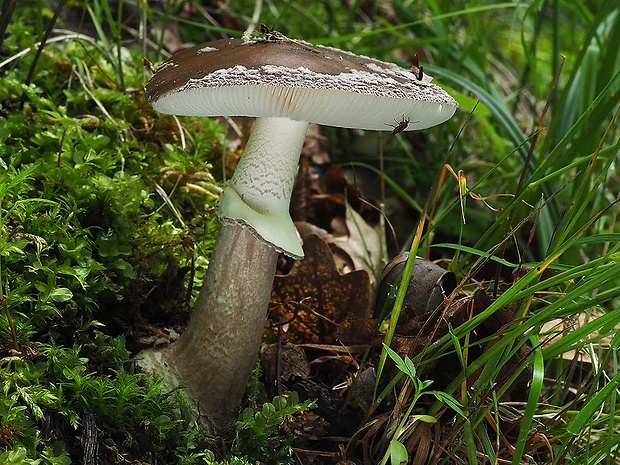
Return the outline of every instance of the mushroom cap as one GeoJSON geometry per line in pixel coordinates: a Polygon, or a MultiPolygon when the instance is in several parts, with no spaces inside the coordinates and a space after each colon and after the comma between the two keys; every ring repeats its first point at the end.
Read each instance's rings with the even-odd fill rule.
{"type": "Polygon", "coordinates": [[[420,80],[411,72],[392,64],[335,49],[284,38],[276,40],[258,40],[224,39],[186,49],[162,64],[145,88],[145,98],[157,111],[169,114],[193,116],[228,116],[285,117],[295,120],[339,127],[390,131],[395,124],[404,130],[418,130],[439,124],[450,118],[457,109],[457,102],[441,88],[431,83],[431,78],[426,75],[420,80]]]}

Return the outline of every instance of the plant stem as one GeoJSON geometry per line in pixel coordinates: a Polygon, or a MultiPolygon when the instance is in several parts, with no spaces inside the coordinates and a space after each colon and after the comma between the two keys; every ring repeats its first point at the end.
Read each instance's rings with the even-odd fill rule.
{"type": "Polygon", "coordinates": [[[14,324],[12,319],[11,314],[6,301],[6,298],[3,292],[0,284],[0,302],[4,309],[5,313],[11,332],[13,340],[15,350],[19,350],[19,344],[14,324]]]}

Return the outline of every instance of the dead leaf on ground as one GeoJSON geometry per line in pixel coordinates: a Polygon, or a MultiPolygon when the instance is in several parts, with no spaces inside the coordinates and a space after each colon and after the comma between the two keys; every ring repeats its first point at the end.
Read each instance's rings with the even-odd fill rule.
{"type": "MultiPolygon", "coordinates": [[[[584,326],[590,322],[605,315],[602,311],[596,310],[590,312],[581,312],[576,315],[562,319],[556,319],[546,322],[541,329],[541,333],[547,334],[547,339],[543,342],[543,346],[547,347],[552,343],[584,326]]],[[[564,352],[559,356],[563,359],[569,361],[576,361],[588,364],[594,364],[591,355],[586,346],[564,352]]],[[[604,352],[611,350],[612,335],[601,337],[597,347],[604,352]]],[[[591,337],[596,338],[600,337],[600,331],[598,330],[590,334],[591,337]]],[[[620,328],[618,325],[614,330],[609,331],[611,335],[620,328]]]]}
{"type": "Polygon", "coordinates": [[[316,124],[310,124],[307,131],[306,136],[302,150],[302,159],[307,160],[316,165],[324,165],[330,163],[331,161],[328,148],[328,139],[322,134],[322,130],[320,126],[316,124]]]}
{"type": "Polygon", "coordinates": [[[287,382],[295,378],[307,379],[310,374],[310,367],[304,351],[301,347],[290,343],[285,343],[281,345],[275,343],[266,345],[261,350],[261,363],[264,370],[268,388],[275,392],[279,382],[287,382]]]}
{"type": "Polygon", "coordinates": [[[365,317],[369,315],[371,301],[370,278],[366,271],[360,270],[345,274],[339,273],[334,263],[333,255],[328,245],[318,236],[311,234],[304,242],[305,259],[295,263],[289,274],[282,276],[276,276],[271,296],[270,311],[270,318],[289,322],[285,338],[292,343],[333,343],[337,324],[351,316],[365,317]]]}
{"type": "MultiPolygon", "coordinates": [[[[456,278],[453,273],[424,258],[416,256],[406,293],[400,318],[412,318],[407,315],[422,315],[430,313],[442,303],[446,297],[452,293],[456,287],[456,278]]],[[[402,253],[393,258],[383,270],[380,280],[380,285],[375,306],[375,314],[379,316],[393,305],[395,294],[392,288],[399,285],[402,280],[402,275],[410,253],[402,253]]]]}
{"type": "Polygon", "coordinates": [[[324,205],[315,201],[316,196],[322,192],[322,188],[319,169],[311,165],[307,159],[302,157],[300,163],[291,197],[290,208],[290,213],[294,222],[310,222],[318,226],[321,219],[325,217],[324,205]]]}
{"type": "Polygon", "coordinates": [[[371,284],[374,288],[377,282],[379,273],[384,265],[384,257],[382,243],[382,231],[379,226],[374,227],[367,223],[358,212],[348,206],[345,215],[345,224],[348,235],[335,236],[331,235],[325,238],[325,241],[336,246],[347,254],[353,263],[354,269],[367,271],[371,280],[371,284]]]}

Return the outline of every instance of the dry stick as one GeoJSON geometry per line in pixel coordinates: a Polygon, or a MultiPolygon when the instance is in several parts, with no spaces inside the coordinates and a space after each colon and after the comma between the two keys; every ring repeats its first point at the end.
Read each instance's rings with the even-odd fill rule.
{"type": "Polygon", "coordinates": [[[443,161],[441,170],[435,180],[436,182],[437,188],[435,192],[435,200],[432,205],[430,213],[428,216],[426,234],[427,259],[429,258],[430,250],[430,231],[434,228],[433,221],[437,204],[439,200],[439,196],[443,183],[445,175],[445,167],[448,163],[447,162],[454,148],[457,141],[463,133],[475,111],[480,101],[477,101],[463,123],[450,147],[446,156],[443,161]]]}
{"type": "Polygon", "coordinates": [[[516,193],[517,198],[521,193],[524,186],[528,168],[532,158],[533,154],[538,142],[539,136],[543,128],[544,123],[544,119],[550,107],[561,73],[566,58],[563,56],[557,73],[553,82],[544,108],[539,117],[536,130],[525,161],[525,166],[521,173],[516,193]]]}
{"type": "Polygon", "coordinates": [[[57,168],[60,168],[61,166],[62,153],[65,139],[67,130],[66,127],[63,127],[63,131],[60,142],[59,147],[57,159],[57,168]]]}
{"type": "MultiPolygon", "coordinates": [[[[380,216],[389,229],[393,240],[395,245],[395,250],[400,250],[400,247],[397,236],[396,231],[392,223],[388,217],[382,209],[360,197],[359,200],[364,204],[373,210],[375,210],[380,216]]],[[[387,256],[387,252],[385,249],[383,256],[385,259],[387,256]]]]}
{"type": "MultiPolygon", "coordinates": [[[[382,231],[385,231],[385,223],[389,226],[392,234],[396,250],[400,250],[400,247],[396,232],[384,211],[385,207],[385,178],[384,155],[383,133],[379,131],[379,159],[380,181],[380,199],[379,208],[373,206],[368,202],[360,198],[360,200],[370,206],[377,209],[380,214],[380,226],[382,231]]],[[[381,243],[382,261],[382,265],[385,266],[389,255],[387,245],[387,234],[382,234],[381,243]]]]}
{"type": "Polygon", "coordinates": [[[284,333],[283,326],[287,325],[297,318],[298,312],[302,305],[303,300],[309,299],[311,297],[307,297],[298,302],[286,302],[284,305],[285,308],[293,313],[292,317],[287,320],[281,320],[278,318],[276,322],[269,324],[271,328],[277,328],[276,364],[276,372],[275,381],[277,393],[278,396],[282,396],[283,393],[281,380],[283,363],[282,357],[283,351],[283,341],[284,333]],[[296,304],[294,309],[291,309],[291,304],[296,304]]]}
{"type": "MultiPolygon", "coordinates": [[[[545,105],[537,121],[537,127],[528,152],[520,177],[515,196],[517,199],[523,191],[526,178],[535,149],[538,143],[539,137],[544,125],[544,119],[551,105],[553,98],[565,60],[563,55],[560,65],[550,89],[545,105]]],[[[493,296],[496,297],[498,292],[501,269],[499,262],[496,268],[493,296]]],[[[507,235],[512,228],[513,216],[511,211],[507,219],[506,231],[507,235]]],[[[498,255],[503,258],[505,251],[505,241],[498,255]]],[[[519,260],[521,265],[522,259],[519,260]]]]}
{"type": "Polygon", "coordinates": [[[538,223],[540,216],[540,210],[537,215],[534,217],[533,224],[524,249],[519,255],[519,263],[518,267],[516,271],[522,268],[523,261],[528,251],[530,246],[533,242],[535,237],[535,233],[537,229],[538,223]]]}
{"type": "Polygon", "coordinates": [[[3,43],[5,36],[6,30],[17,5],[17,0],[7,0],[2,4],[2,8],[0,12],[0,50],[2,49],[3,43]]]}

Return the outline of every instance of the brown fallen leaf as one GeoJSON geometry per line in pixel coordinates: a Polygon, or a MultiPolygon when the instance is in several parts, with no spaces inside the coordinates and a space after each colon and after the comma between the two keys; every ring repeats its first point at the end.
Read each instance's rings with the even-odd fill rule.
{"type": "Polygon", "coordinates": [[[336,246],[346,253],[350,258],[356,270],[366,270],[370,276],[373,289],[376,285],[380,272],[384,265],[384,260],[382,244],[382,232],[380,226],[374,227],[367,223],[359,213],[349,206],[347,206],[345,217],[345,224],[348,235],[326,237],[327,242],[336,246]]]}
{"type": "Polygon", "coordinates": [[[380,322],[376,319],[364,318],[347,318],[338,325],[335,335],[336,339],[346,346],[355,345],[369,345],[373,347],[380,347],[386,335],[380,331],[379,326],[380,322]]]}
{"type": "Polygon", "coordinates": [[[334,343],[334,333],[338,324],[346,318],[354,316],[369,317],[371,295],[369,274],[362,270],[344,274],[339,273],[334,263],[333,255],[328,245],[315,234],[310,234],[304,242],[305,259],[295,263],[288,275],[276,276],[271,296],[270,311],[270,318],[289,322],[285,338],[291,343],[334,343]]]}
{"type": "Polygon", "coordinates": [[[322,188],[319,170],[315,167],[311,166],[307,158],[301,158],[300,165],[296,178],[291,198],[290,209],[291,216],[294,222],[306,222],[309,220],[314,224],[318,226],[316,219],[325,216],[324,206],[314,200],[317,195],[321,194],[322,188]]]}
{"type": "MultiPolygon", "coordinates": [[[[403,357],[407,356],[413,358],[425,350],[435,341],[449,333],[449,325],[455,328],[487,309],[492,300],[483,289],[479,289],[473,294],[441,305],[432,312],[418,315],[410,311],[408,315],[402,315],[397,324],[391,344],[391,348],[403,357]]],[[[377,348],[381,346],[385,335],[379,329],[380,320],[372,319],[352,318],[344,321],[338,326],[335,336],[343,345],[367,345],[377,348]]],[[[501,308],[482,322],[471,335],[471,341],[488,340],[486,344],[475,349],[474,343],[469,353],[473,360],[479,356],[499,339],[506,328],[515,322],[508,310],[501,308]]],[[[511,360],[505,363],[496,379],[499,387],[510,378],[521,366],[529,354],[530,346],[527,344],[516,351],[511,360]]],[[[446,357],[425,367],[430,372],[435,372],[435,378],[451,379],[459,374],[461,367],[456,357],[446,357]]],[[[526,391],[525,387],[531,376],[531,368],[526,367],[505,393],[505,398],[521,400],[519,396],[526,391]]],[[[480,374],[480,370],[470,375],[469,382],[473,383],[480,374]]]]}
{"type": "Polygon", "coordinates": [[[315,165],[326,165],[331,162],[328,140],[322,133],[322,127],[316,124],[310,124],[307,131],[306,136],[302,150],[302,159],[306,160],[315,165]]]}
{"type": "Polygon", "coordinates": [[[261,364],[264,370],[265,374],[267,388],[275,395],[277,388],[279,382],[287,382],[295,378],[307,379],[310,374],[310,369],[307,358],[303,349],[296,345],[288,343],[280,345],[276,344],[268,344],[261,348],[261,364]]]}

